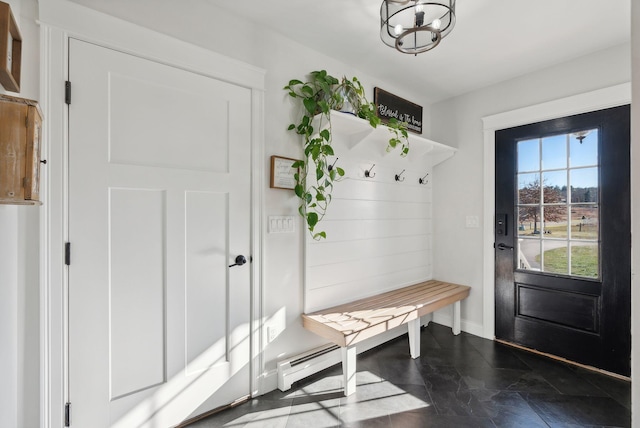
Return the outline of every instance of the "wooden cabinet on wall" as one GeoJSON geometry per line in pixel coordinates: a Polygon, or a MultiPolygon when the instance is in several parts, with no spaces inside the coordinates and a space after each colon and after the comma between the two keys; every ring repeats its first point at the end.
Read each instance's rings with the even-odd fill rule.
{"type": "Polygon", "coordinates": [[[41,129],[42,123],[42,114],[36,101],[0,94],[0,204],[40,205],[39,194],[41,129]]]}

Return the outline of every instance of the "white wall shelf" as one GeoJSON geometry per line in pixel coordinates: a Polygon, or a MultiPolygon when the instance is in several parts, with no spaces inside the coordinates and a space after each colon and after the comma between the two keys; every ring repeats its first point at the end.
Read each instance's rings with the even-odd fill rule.
{"type": "MultiPolygon", "coordinates": [[[[386,149],[391,135],[387,127],[382,125],[377,128],[372,128],[368,122],[351,114],[336,111],[332,111],[331,116],[332,134],[334,139],[338,137],[344,139],[343,142],[349,150],[353,150],[357,147],[364,144],[369,150],[373,150],[383,155],[387,154],[386,149]]],[[[417,161],[426,155],[430,158],[432,166],[440,163],[454,155],[457,149],[419,136],[409,132],[409,141],[410,149],[407,157],[410,162],[417,161]]],[[[389,154],[394,154],[394,151],[389,154]]]]}

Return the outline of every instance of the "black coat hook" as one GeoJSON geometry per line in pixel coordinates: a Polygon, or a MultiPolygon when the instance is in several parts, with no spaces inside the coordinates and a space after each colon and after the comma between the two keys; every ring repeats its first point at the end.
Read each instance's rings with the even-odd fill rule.
{"type": "Polygon", "coordinates": [[[371,168],[367,170],[365,170],[365,177],[370,178],[376,177],[375,176],[375,174],[371,174],[371,170],[375,167],[375,164],[373,164],[371,168]]]}
{"type": "Polygon", "coordinates": [[[403,176],[401,179],[402,174],[406,171],[404,170],[400,173],[395,175],[395,181],[400,182],[404,181],[405,179],[403,176]]]}
{"type": "Polygon", "coordinates": [[[327,169],[329,170],[327,171],[332,171],[335,165],[339,159],[340,158],[336,158],[334,162],[332,163],[334,164],[329,165],[327,169]]]}
{"type": "Polygon", "coordinates": [[[426,178],[429,174],[428,172],[424,177],[420,178],[419,179],[419,184],[425,185],[429,182],[428,181],[426,178]]]}

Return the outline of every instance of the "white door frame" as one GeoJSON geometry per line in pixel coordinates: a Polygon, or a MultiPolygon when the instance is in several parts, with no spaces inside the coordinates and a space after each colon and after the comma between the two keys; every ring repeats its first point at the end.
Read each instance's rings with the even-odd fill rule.
{"type": "Polygon", "coordinates": [[[625,83],[614,86],[527,107],[482,118],[484,131],[484,169],[483,186],[484,190],[483,229],[483,336],[488,339],[495,339],[495,265],[493,244],[494,240],[495,180],[495,134],[497,130],[608,108],[631,103],[631,83],[625,83]]]}
{"type": "Polygon", "coordinates": [[[264,107],[265,71],[261,69],[72,3],[65,0],[48,0],[39,2],[40,29],[40,63],[41,75],[40,104],[44,114],[42,158],[48,161],[42,172],[41,195],[44,205],[41,218],[41,282],[40,286],[41,334],[41,428],[58,428],[64,419],[64,405],[67,400],[67,293],[68,277],[64,262],[64,245],[68,237],[68,110],[65,103],[64,84],[68,75],[68,42],[71,37],[245,87],[251,90],[252,103],[250,120],[252,157],[246,174],[251,174],[251,249],[253,260],[251,267],[251,396],[264,394],[263,375],[265,369],[262,351],[263,283],[262,255],[263,251],[262,224],[264,181],[263,149],[264,145],[264,107]]]}

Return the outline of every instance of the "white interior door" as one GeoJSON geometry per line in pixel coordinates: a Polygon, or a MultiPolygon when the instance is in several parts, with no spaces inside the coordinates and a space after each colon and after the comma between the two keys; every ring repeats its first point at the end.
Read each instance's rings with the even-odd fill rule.
{"type": "Polygon", "coordinates": [[[250,330],[250,265],[229,267],[240,253],[250,259],[250,217],[251,97],[250,90],[187,71],[73,39],[69,47],[69,73],[73,91],[69,114],[69,239],[72,250],[69,271],[69,393],[72,427],[166,427],[249,394],[250,330]]]}

